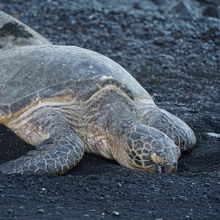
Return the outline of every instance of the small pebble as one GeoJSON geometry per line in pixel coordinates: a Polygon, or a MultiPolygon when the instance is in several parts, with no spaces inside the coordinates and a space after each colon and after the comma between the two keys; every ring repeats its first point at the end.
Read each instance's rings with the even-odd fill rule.
{"type": "Polygon", "coordinates": [[[179,195],[178,198],[183,201],[187,201],[188,200],[186,196],[183,196],[179,195]]]}
{"type": "Polygon", "coordinates": [[[113,211],[113,215],[115,216],[119,216],[121,214],[117,211],[113,211]]]}
{"type": "Polygon", "coordinates": [[[45,213],[44,209],[38,209],[38,213],[42,214],[45,213]]]}

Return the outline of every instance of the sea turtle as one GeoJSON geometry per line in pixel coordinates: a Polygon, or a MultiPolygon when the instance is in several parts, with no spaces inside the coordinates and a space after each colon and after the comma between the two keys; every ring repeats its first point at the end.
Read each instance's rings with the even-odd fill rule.
{"type": "Polygon", "coordinates": [[[92,51],[73,46],[56,46],[45,45],[41,46],[27,46],[14,49],[10,49],[0,53],[0,122],[7,126],[26,142],[36,147],[36,150],[30,152],[25,156],[1,165],[0,170],[4,173],[38,173],[61,174],[65,173],[77,164],[83,156],[84,151],[101,155],[107,158],[116,160],[119,164],[133,169],[154,172],[158,171],[170,173],[176,171],[180,150],[186,150],[192,148],[196,141],[194,133],[183,121],[164,110],[158,108],[148,93],[125,69],[107,57],[92,51]]]}
{"type": "Polygon", "coordinates": [[[175,116],[164,110],[157,107],[150,95],[127,71],[114,61],[96,52],[74,46],[58,46],[45,44],[45,45],[19,47],[5,50],[0,52],[0,122],[8,127],[27,143],[35,146],[35,150],[30,151],[24,156],[0,165],[0,172],[7,174],[17,173],[22,174],[64,174],[78,164],[85,152],[93,153],[116,161],[123,166],[140,171],[169,173],[176,172],[178,159],[181,151],[189,150],[197,143],[194,133],[188,125],[175,116]]]}

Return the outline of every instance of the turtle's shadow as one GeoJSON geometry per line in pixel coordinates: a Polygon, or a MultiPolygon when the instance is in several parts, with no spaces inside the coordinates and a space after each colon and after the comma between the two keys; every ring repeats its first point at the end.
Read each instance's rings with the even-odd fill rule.
{"type": "Polygon", "coordinates": [[[86,175],[98,175],[107,173],[111,173],[113,170],[121,168],[121,166],[115,161],[106,159],[100,156],[95,155],[93,154],[85,153],[81,161],[78,166],[73,169],[68,173],[71,173],[73,175],[81,175],[79,176],[86,175]]]}
{"type": "Polygon", "coordinates": [[[35,148],[31,146],[21,140],[18,136],[5,126],[0,124],[0,163],[1,163],[18,158],[19,157],[26,154],[29,151],[34,149],[35,148]]]}

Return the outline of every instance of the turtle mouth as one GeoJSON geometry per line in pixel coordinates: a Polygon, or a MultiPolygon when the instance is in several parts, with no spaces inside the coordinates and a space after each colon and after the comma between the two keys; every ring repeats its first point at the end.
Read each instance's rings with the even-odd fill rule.
{"type": "Polygon", "coordinates": [[[172,164],[165,165],[161,166],[154,164],[156,165],[151,165],[146,167],[143,169],[145,172],[156,173],[162,173],[167,174],[176,173],[177,171],[177,164],[172,165],[172,164]]]}
{"type": "Polygon", "coordinates": [[[163,173],[167,174],[176,173],[177,171],[177,163],[171,164],[167,164],[161,165],[153,163],[148,162],[148,164],[145,163],[145,167],[144,165],[142,166],[138,166],[135,164],[136,165],[131,167],[134,167],[132,168],[138,171],[153,173],[163,173]]]}
{"type": "Polygon", "coordinates": [[[142,167],[136,167],[136,171],[137,170],[145,172],[154,173],[159,173],[157,172],[161,173],[161,169],[160,166],[155,165],[157,164],[153,164],[148,166],[142,167]]]}
{"type": "Polygon", "coordinates": [[[177,171],[177,165],[175,164],[173,165],[168,165],[160,166],[159,168],[159,172],[162,173],[170,174],[171,173],[176,173],[177,171]]]}

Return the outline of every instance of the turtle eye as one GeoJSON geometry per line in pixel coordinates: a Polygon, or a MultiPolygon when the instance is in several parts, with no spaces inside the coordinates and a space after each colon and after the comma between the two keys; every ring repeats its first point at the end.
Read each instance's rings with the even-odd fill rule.
{"type": "Polygon", "coordinates": [[[161,156],[154,153],[152,153],[151,156],[151,160],[155,163],[159,165],[163,165],[167,163],[166,162],[165,158],[161,156]]]}

